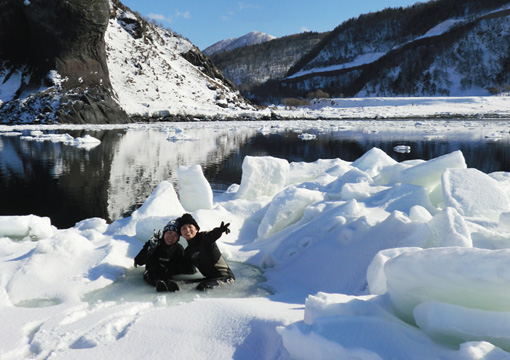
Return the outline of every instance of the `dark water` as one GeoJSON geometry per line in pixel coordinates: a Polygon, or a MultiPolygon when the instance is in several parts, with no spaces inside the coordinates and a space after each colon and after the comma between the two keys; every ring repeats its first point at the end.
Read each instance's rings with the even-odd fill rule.
{"type": "MultiPolygon", "coordinates": [[[[99,217],[112,221],[128,215],[142,203],[161,181],[168,180],[177,185],[177,170],[179,166],[200,164],[213,189],[221,191],[233,183],[240,183],[243,159],[246,155],[279,157],[292,161],[312,162],[318,159],[340,158],[352,162],[374,147],[380,148],[397,161],[413,159],[430,159],[458,150],[462,150],[468,166],[489,173],[497,171],[510,171],[510,126],[506,123],[448,123],[441,123],[434,128],[416,123],[388,123],[384,126],[371,123],[351,123],[347,126],[339,124],[323,124],[318,129],[312,123],[291,127],[274,127],[270,133],[261,133],[256,126],[226,124],[185,129],[184,133],[198,139],[193,141],[174,141],[168,139],[176,125],[111,129],[79,130],[60,129],[44,130],[44,133],[66,133],[76,138],[89,135],[101,140],[101,144],[89,150],[59,142],[23,140],[21,136],[8,136],[0,131],[0,215],[24,215],[31,214],[50,217],[53,225],[62,228],[70,227],[80,220],[93,217],[99,217]],[[411,153],[400,153],[393,151],[396,145],[410,145],[411,153]],[[299,137],[301,131],[315,135],[316,139],[305,141],[299,137]]],[[[22,130],[23,135],[29,135],[30,130],[22,130]]]]}

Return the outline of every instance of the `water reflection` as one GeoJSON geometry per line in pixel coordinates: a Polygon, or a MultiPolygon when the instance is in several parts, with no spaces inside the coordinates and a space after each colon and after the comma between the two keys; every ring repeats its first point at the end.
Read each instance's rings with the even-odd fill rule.
{"type": "Polygon", "coordinates": [[[180,141],[167,140],[172,129],[158,129],[150,128],[140,130],[130,130],[124,136],[120,137],[111,150],[114,154],[110,167],[108,199],[108,213],[110,219],[116,219],[130,213],[148,197],[148,189],[152,190],[163,180],[167,180],[177,184],[177,171],[180,166],[198,164],[202,165],[206,177],[214,182],[215,175],[221,171],[221,162],[237,151],[253,135],[254,129],[238,129],[234,131],[228,128],[218,129],[202,129],[194,128],[186,130],[186,134],[192,140],[180,141]]]}
{"type": "MultiPolygon", "coordinates": [[[[286,123],[271,127],[264,124],[264,132],[259,125],[243,123],[229,123],[208,125],[178,124],[134,126],[128,128],[67,130],[59,128],[44,131],[47,133],[66,133],[76,138],[88,135],[101,140],[101,144],[89,150],[54,142],[24,141],[20,135],[0,133],[0,182],[1,200],[0,215],[17,215],[32,214],[51,217],[53,224],[60,228],[68,227],[85,218],[100,217],[112,221],[129,214],[140,205],[161,181],[168,180],[177,186],[177,169],[183,165],[200,164],[214,189],[225,190],[231,183],[240,183],[242,162],[246,155],[279,157],[292,161],[314,161],[318,159],[340,158],[347,161],[354,161],[374,146],[379,148],[398,161],[413,159],[429,159],[458,150],[462,151],[469,167],[477,168],[487,173],[498,171],[510,171],[510,144],[507,124],[476,122],[463,123],[461,127],[458,122],[436,124],[408,122],[393,122],[386,126],[366,122],[316,122],[286,123]],[[194,140],[180,141],[170,140],[177,127],[182,127],[187,136],[194,140]],[[394,146],[407,145],[412,150],[408,153],[394,152],[394,146]],[[311,141],[302,140],[299,136],[306,133],[316,136],[311,141]]],[[[29,134],[30,130],[22,130],[23,135],[29,134]]]]}

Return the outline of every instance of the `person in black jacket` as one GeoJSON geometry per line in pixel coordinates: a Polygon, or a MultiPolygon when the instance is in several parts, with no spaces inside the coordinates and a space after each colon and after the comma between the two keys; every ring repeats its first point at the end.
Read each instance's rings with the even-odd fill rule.
{"type": "Polygon", "coordinates": [[[172,278],[173,275],[191,272],[186,270],[184,259],[184,249],[182,245],[178,243],[179,237],[180,224],[176,220],[172,220],[163,228],[163,233],[157,232],[145,244],[134,260],[135,268],[139,265],[145,265],[146,269],[143,275],[144,280],[151,285],[156,287],[157,292],[169,291],[173,292],[179,290],[179,285],[172,278]]]}
{"type": "Polygon", "coordinates": [[[235,277],[233,273],[222,255],[216,243],[223,233],[230,233],[229,224],[222,222],[220,226],[208,232],[199,232],[200,228],[198,224],[190,214],[186,213],[178,219],[180,230],[180,235],[186,239],[188,244],[184,252],[184,258],[187,263],[187,268],[196,267],[206,278],[198,283],[197,289],[203,291],[214,287],[224,283],[231,283],[235,281],[235,277]]]}

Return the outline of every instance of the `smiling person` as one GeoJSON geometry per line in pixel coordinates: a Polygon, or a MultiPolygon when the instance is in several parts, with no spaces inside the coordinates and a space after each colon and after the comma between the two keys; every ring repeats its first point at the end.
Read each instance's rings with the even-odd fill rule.
{"type": "Polygon", "coordinates": [[[151,285],[156,287],[157,292],[171,291],[172,292],[179,290],[179,285],[172,278],[173,275],[185,273],[184,254],[184,249],[182,245],[178,243],[179,237],[180,224],[175,219],[167,223],[160,236],[160,232],[155,232],[149,241],[147,241],[142,249],[134,259],[135,267],[139,265],[146,265],[146,269],[143,276],[144,280],[151,285]]]}
{"type": "Polygon", "coordinates": [[[231,283],[235,281],[234,275],[221,253],[216,243],[223,233],[230,234],[229,223],[225,224],[222,222],[220,226],[206,232],[200,232],[200,228],[198,224],[191,214],[186,213],[177,220],[180,226],[180,235],[187,240],[188,244],[184,252],[184,258],[189,266],[196,267],[206,278],[198,283],[197,290],[203,291],[225,283],[231,283]]]}

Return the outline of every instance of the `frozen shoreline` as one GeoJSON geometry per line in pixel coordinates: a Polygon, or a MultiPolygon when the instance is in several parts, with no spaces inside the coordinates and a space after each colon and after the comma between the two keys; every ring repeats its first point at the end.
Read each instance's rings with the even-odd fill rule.
{"type": "MultiPolygon", "coordinates": [[[[132,216],[108,224],[101,218],[86,219],[67,229],[55,229],[49,218],[0,216],[0,357],[7,360],[24,359],[157,358],[260,359],[334,359],[338,358],[383,359],[499,360],[509,358],[510,342],[507,319],[510,315],[508,264],[510,256],[510,174],[503,171],[487,174],[468,168],[460,150],[429,160],[412,160],[399,163],[375,147],[353,162],[336,159],[321,159],[312,163],[294,162],[268,157],[256,157],[244,162],[242,183],[232,184],[226,192],[214,196],[213,206],[206,203],[207,180],[182,178],[193,186],[177,189],[163,181],[132,216]],[[238,282],[202,295],[186,288],[179,294],[159,294],[140,280],[141,269],[133,269],[133,258],[154,229],[161,228],[169,219],[182,215],[184,199],[193,198],[198,208],[192,213],[205,231],[224,221],[231,222],[232,233],[220,239],[219,245],[227,261],[248,266],[235,268],[238,282]],[[262,276],[256,269],[263,268],[269,295],[253,284],[262,276]],[[243,274],[255,265],[253,276],[243,274]],[[202,197],[190,196],[197,191],[204,192],[202,197]]],[[[484,134],[509,137],[508,121],[428,122],[405,122],[409,129],[425,127],[433,136],[483,127],[484,134]]],[[[295,121],[293,130],[357,124],[349,121],[295,121]]],[[[269,130],[271,122],[252,122],[260,131],[269,130]]],[[[25,125],[17,127],[0,126],[0,131],[33,128],[25,125]]],[[[384,126],[403,124],[385,120],[384,126]]],[[[182,127],[200,126],[204,123],[190,123],[182,127]]],[[[222,123],[207,123],[214,128],[222,123]]]]}
{"type": "MultiPolygon", "coordinates": [[[[179,109],[156,109],[143,113],[128,113],[134,123],[181,122],[241,121],[311,120],[408,120],[467,120],[471,119],[504,120],[510,119],[510,96],[471,96],[467,97],[417,97],[339,98],[315,99],[310,101],[311,105],[307,106],[288,108],[282,105],[270,105],[258,111],[244,110],[238,110],[229,108],[221,110],[197,107],[192,111],[185,113],[179,109]]],[[[0,126],[12,126],[24,124],[4,124],[0,122],[0,126]]]]}
{"type": "Polygon", "coordinates": [[[129,114],[142,121],[205,121],[294,120],[300,119],[311,120],[375,120],[379,119],[424,120],[443,120],[490,119],[503,120],[510,119],[510,96],[470,96],[468,97],[390,97],[368,98],[332,98],[311,100],[309,106],[301,106],[288,108],[282,105],[270,105],[256,112],[250,111],[238,111],[234,109],[226,109],[217,113],[205,109],[185,115],[176,114],[172,115],[167,109],[143,114],[129,114]]]}

